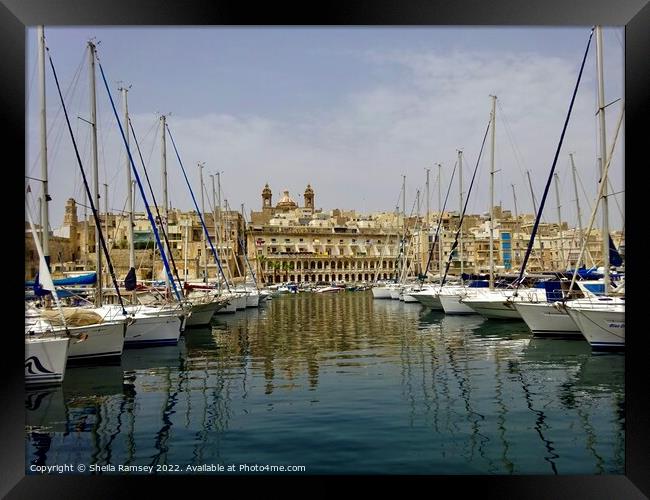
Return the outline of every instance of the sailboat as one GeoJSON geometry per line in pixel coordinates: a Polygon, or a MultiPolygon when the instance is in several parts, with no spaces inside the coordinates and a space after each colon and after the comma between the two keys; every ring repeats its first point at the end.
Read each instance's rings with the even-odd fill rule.
{"type": "MultiPolygon", "coordinates": [[[[460,271],[461,285],[452,285],[442,286],[438,292],[438,300],[445,314],[456,314],[460,315],[475,314],[474,310],[462,302],[463,299],[476,293],[475,286],[481,283],[470,282],[467,287],[462,283],[463,269],[464,262],[463,257],[462,224],[469,196],[465,200],[463,199],[462,168],[463,151],[458,150],[458,157],[459,179],[459,196],[460,200],[459,223],[457,234],[457,240],[459,248],[460,271]]],[[[453,252],[452,250],[449,257],[451,259],[453,252]]],[[[478,168],[478,161],[476,166],[478,168]]]]}
{"type": "Polygon", "coordinates": [[[565,297],[551,304],[531,304],[523,303],[515,305],[534,334],[560,333],[584,337],[590,344],[593,350],[624,349],[625,341],[625,327],[624,286],[616,290],[614,296],[610,297],[610,282],[609,257],[610,249],[606,195],[607,173],[623,116],[621,112],[613,143],[608,157],[606,147],[602,53],[602,31],[600,25],[591,30],[596,32],[597,57],[599,120],[600,135],[599,140],[601,169],[597,201],[592,212],[591,219],[573,275],[569,289],[573,289],[574,284],[578,285],[584,294],[585,298],[569,300],[565,297]],[[604,296],[594,295],[585,282],[577,282],[578,268],[587,247],[588,236],[591,230],[599,203],[603,203],[603,226],[602,230],[604,267],[604,296]]]}
{"type": "MultiPolygon", "coordinates": [[[[121,123],[100,61],[99,66],[104,84],[127,152],[127,168],[131,167],[141,194],[169,280],[173,287],[178,302],[159,305],[131,305],[123,307],[102,303],[101,290],[101,283],[99,283],[95,306],[94,310],[108,319],[115,319],[126,312],[130,318],[124,342],[126,347],[139,347],[144,346],[177,344],[183,330],[188,312],[185,304],[183,304],[170,271],[166,256],[158,235],[158,231],[149,207],[139,175],[134,163],[128,141],[128,108],[125,100],[125,128],[121,123]]],[[[88,43],[90,66],[91,108],[93,123],[96,112],[95,85],[95,67],[96,47],[90,40],[88,43]]],[[[97,180],[96,127],[93,126],[93,143],[94,147],[93,168],[97,180]]],[[[118,297],[121,301],[120,291],[116,289],[118,297]]],[[[129,245],[133,245],[132,232],[129,245]]],[[[100,231],[98,222],[95,230],[100,231]]],[[[98,261],[98,275],[101,268],[98,261]]],[[[130,211],[134,209],[131,203],[130,211]]]]}
{"type": "MultiPolygon", "coordinates": [[[[442,217],[446,207],[458,163],[455,164],[450,180],[444,203],[442,205],[441,190],[441,180],[442,166],[439,162],[438,187],[438,222],[432,245],[429,251],[427,262],[423,275],[426,276],[428,272],[436,245],[438,246],[439,260],[439,274],[441,283],[423,285],[419,291],[412,292],[410,295],[427,308],[437,311],[443,311],[439,297],[439,293],[442,286],[443,272],[442,268],[443,264],[442,243],[442,217]]],[[[427,194],[428,192],[428,174],[427,176],[427,194]]]]}
{"type": "MultiPolygon", "coordinates": [[[[593,350],[620,350],[625,348],[625,307],[624,284],[612,291],[610,284],[610,244],[607,196],[607,176],[617,136],[615,136],[609,156],[607,155],[606,138],[602,42],[602,26],[596,26],[596,38],[597,52],[596,56],[598,79],[598,101],[601,177],[598,201],[602,204],[603,224],[602,222],[604,290],[603,296],[567,301],[564,305],[568,314],[578,327],[593,350]]],[[[616,135],[620,129],[623,113],[620,114],[616,135]]],[[[590,229],[593,223],[596,206],[591,218],[590,229]]],[[[581,254],[584,253],[584,242],[581,254]]],[[[572,281],[575,281],[575,273],[572,281]]]]}
{"type": "MultiPolygon", "coordinates": [[[[25,344],[25,380],[28,385],[60,383],[64,378],[70,339],[65,324],[62,328],[45,330],[41,329],[31,329],[26,319],[25,344]]],[[[60,306],[54,285],[53,285],[38,237],[28,209],[27,213],[39,256],[39,276],[45,290],[51,291],[55,298],[57,306],[60,312],[60,306]]]]}
{"type": "MultiPolygon", "coordinates": [[[[123,350],[126,324],[124,317],[117,317],[108,321],[98,315],[81,308],[65,307],[58,312],[50,310],[27,307],[25,315],[27,331],[32,334],[49,332],[56,335],[66,331],[77,339],[70,342],[66,359],[71,362],[101,360],[111,358],[120,357],[123,350]]],[[[38,33],[39,58],[41,75],[41,156],[42,167],[46,186],[47,180],[47,157],[46,134],[45,99],[45,51],[44,28],[39,26],[38,33]]],[[[45,248],[42,252],[44,266],[40,266],[39,276],[42,280],[45,273],[49,278],[51,294],[56,294],[50,275],[45,248]]],[[[49,235],[46,226],[42,231],[44,243],[43,247],[47,248],[49,235]]],[[[30,219],[37,249],[40,245],[27,207],[27,214],[30,219]]],[[[47,203],[44,204],[44,220],[49,220],[47,203]]]]}

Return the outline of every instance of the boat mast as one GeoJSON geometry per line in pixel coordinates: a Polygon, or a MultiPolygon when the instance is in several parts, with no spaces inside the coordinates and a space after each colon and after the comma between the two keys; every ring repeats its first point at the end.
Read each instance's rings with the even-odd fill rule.
{"type": "MultiPolygon", "coordinates": [[[[418,259],[413,259],[416,264],[416,268],[415,270],[418,276],[421,274],[421,266],[420,262],[421,248],[421,235],[422,233],[421,228],[421,224],[418,232],[417,247],[416,252],[417,250],[418,259]]],[[[416,193],[416,203],[417,207],[416,224],[419,224],[420,220],[420,190],[418,189],[416,193]]]]}
{"type": "MultiPolygon", "coordinates": [[[[430,168],[425,168],[426,172],[426,243],[425,247],[428,250],[427,255],[430,250],[429,246],[430,230],[430,214],[429,216],[430,208],[430,187],[429,180],[430,168]]],[[[418,258],[421,258],[420,254],[418,258]]]]}
{"type": "Polygon", "coordinates": [[[559,229],[560,255],[560,267],[557,269],[561,270],[565,267],[564,244],[562,227],[561,208],[559,190],[559,177],[557,173],[554,173],[555,187],[557,203],[557,208],[559,229]]]}
{"type": "Polygon", "coordinates": [[[109,210],[108,201],[108,185],[107,183],[103,183],[104,188],[105,200],[104,204],[105,208],[105,223],[104,225],[106,237],[108,240],[109,236],[109,227],[108,214],[109,210]]]}
{"type": "Polygon", "coordinates": [[[88,198],[87,192],[84,190],[84,233],[84,243],[85,241],[84,250],[84,270],[87,270],[88,266],[88,243],[89,235],[88,226],[89,222],[87,214],[87,208],[89,203],[88,198]]]}
{"type": "MultiPolygon", "coordinates": [[[[246,231],[246,223],[245,216],[244,205],[242,202],[241,207],[241,212],[243,224],[243,229],[244,229],[243,233],[245,237],[246,231]]],[[[244,278],[243,282],[245,287],[247,277],[247,271],[246,267],[242,261],[243,274],[243,278],[244,278]]],[[[241,239],[241,235],[238,239],[239,239],[242,253],[245,258],[246,254],[242,244],[241,246],[242,237],[241,239]]]]}
{"type": "MultiPolygon", "coordinates": [[[[517,206],[517,200],[516,196],[515,185],[511,183],[513,194],[514,203],[515,217],[516,222],[515,226],[515,230],[517,235],[517,239],[519,239],[520,229],[520,225],[517,206]]],[[[513,267],[516,267],[516,263],[515,258],[516,252],[512,248],[513,267]]]]}
{"type": "MultiPolygon", "coordinates": [[[[161,140],[161,164],[163,196],[163,220],[159,222],[164,231],[164,234],[168,234],[168,209],[169,205],[168,200],[167,172],[166,149],[166,115],[162,114],[160,118],[162,131],[161,140]]],[[[168,275],[166,275],[166,296],[168,297],[171,292],[171,288],[168,275]]],[[[167,251],[171,256],[171,250],[167,244],[167,251]]]]}
{"type": "Polygon", "coordinates": [[[189,234],[189,230],[191,219],[187,219],[185,222],[185,230],[184,253],[184,282],[187,282],[188,276],[188,246],[189,234]]]}
{"type": "Polygon", "coordinates": [[[537,208],[536,201],[530,176],[530,172],[531,171],[527,170],[527,176],[533,205],[535,215],[536,213],[537,215],[537,208]]]}
{"type": "MultiPolygon", "coordinates": [[[[207,249],[206,244],[205,231],[202,235],[202,249],[204,280],[206,284],[208,280],[207,259],[207,249]]],[[[201,207],[201,215],[205,214],[204,197],[204,191],[203,174],[204,162],[199,162],[198,164],[200,176],[201,207]]]]}
{"type": "MultiPolygon", "coordinates": [[[[133,228],[134,220],[134,206],[132,192],[132,180],[130,163],[127,154],[126,159],[126,171],[128,223],[127,230],[127,235],[129,247],[129,268],[135,268],[134,230],[133,228]]],[[[123,87],[118,90],[121,90],[123,98],[124,114],[124,128],[127,145],[129,145],[129,120],[127,94],[129,88],[123,87]]]]}
{"type": "MultiPolygon", "coordinates": [[[[574,191],[576,198],[577,219],[579,231],[579,241],[582,241],[583,235],[583,230],[581,214],[581,210],[579,200],[576,176],[576,169],[572,152],[569,155],[572,167],[572,174],[574,187],[574,191]]],[[[577,261],[576,266],[577,267],[579,263],[577,261]]]]}
{"type": "Polygon", "coordinates": [[[49,271],[50,267],[49,238],[49,212],[48,203],[50,200],[48,189],[47,139],[46,108],[45,67],[45,43],[44,26],[39,25],[37,30],[40,96],[40,128],[41,160],[42,196],[43,201],[42,206],[39,210],[41,219],[42,245],[44,259],[49,271]]]}
{"type": "MultiPolygon", "coordinates": [[[[217,208],[215,188],[214,179],[214,175],[210,174],[212,185],[212,191],[213,213],[213,219],[214,227],[215,241],[217,245],[217,249],[219,246],[219,238],[217,222],[217,208]]],[[[220,289],[220,282],[221,281],[217,280],[218,286],[220,289]]]]}
{"type": "Polygon", "coordinates": [[[459,220],[459,245],[460,267],[460,278],[461,284],[463,281],[462,276],[464,271],[463,262],[463,250],[462,239],[463,235],[462,228],[462,215],[464,206],[463,201],[463,188],[462,165],[462,150],[458,150],[459,179],[459,193],[460,197],[459,220]]]}
{"type": "MultiPolygon", "coordinates": [[[[99,201],[100,197],[99,192],[98,163],[97,132],[96,109],[95,63],[95,46],[92,41],[88,41],[89,68],[90,74],[90,121],[92,132],[92,138],[91,142],[92,148],[93,180],[93,192],[95,205],[99,211],[99,201]]],[[[96,271],[97,279],[96,283],[95,306],[100,308],[102,304],[102,261],[101,252],[99,248],[100,240],[100,232],[99,221],[95,221],[95,239],[96,271]]]]}
{"type": "Polygon", "coordinates": [[[402,174],[402,255],[402,259],[400,273],[397,281],[402,281],[401,277],[405,267],[406,261],[406,176],[402,174]]]}
{"type": "Polygon", "coordinates": [[[494,258],[493,254],[494,236],[494,174],[495,138],[495,118],[496,96],[492,95],[491,128],[491,160],[490,183],[490,201],[489,214],[490,220],[489,229],[490,233],[489,238],[489,288],[490,290],[494,289],[494,258]]]}
{"type": "MultiPolygon", "coordinates": [[[[126,169],[127,199],[127,237],[129,248],[129,270],[135,269],[134,227],[134,210],[131,169],[128,155],[126,155],[126,161],[125,165],[126,169]]],[[[127,93],[130,86],[118,89],[122,92],[124,112],[124,131],[126,139],[127,149],[129,146],[129,125],[128,104],[127,93]]],[[[136,295],[135,289],[132,292],[132,302],[135,303],[136,295]]]]}
{"type": "MultiPolygon", "coordinates": [[[[232,282],[232,274],[228,258],[228,251],[226,237],[226,233],[224,230],[223,217],[221,207],[221,196],[220,175],[221,171],[216,173],[217,179],[217,205],[219,225],[219,239],[217,243],[221,250],[222,256],[225,252],[226,257],[225,262],[226,269],[232,282]]],[[[224,281],[226,278],[224,273],[224,275],[224,281]]]]}
{"type": "MultiPolygon", "coordinates": [[[[442,166],[439,162],[438,165],[438,224],[440,228],[442,228],[441,224],[442,216],[441,182],[441,174],[442,166]]],[[[443,252],[442,237],[445,230],[439,229],[438,247],[439,259],[439,271],[440,283],[442,286],[443,266],[443,252]]]]}
{"type": "MultiPolygon", "coordinates": [[[[598,90],[598,106],[600,141],[600,173],[602,177],[605,173],[605,166],[607,162],[606,141],[604,82],[603,67],[602,26],[596,26],[596,39],[597,51],[596,55],[598,90]]],[[[602,206],[602,243],[604,275],[604,294],[608,295],[610,285],[609,266],[610,268],[609,249],[609,228],[608,215],[607,180],[603,179],[602,206]]]]}

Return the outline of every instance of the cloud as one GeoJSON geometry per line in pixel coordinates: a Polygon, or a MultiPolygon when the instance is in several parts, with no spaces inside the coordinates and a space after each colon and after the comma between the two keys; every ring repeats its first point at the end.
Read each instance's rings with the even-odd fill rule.
{"type": "MultiPolygon", "coordinates": [[[[301,194],[310,182],[316,191],[316,205],[325,209],[393,210],[398,199],[402,174],[407,174],[407,211],[418,188],[424,190],[425,168],[431,168],[431,206],[437,208],[436,163],[443,163],[443,196],[459,147],[465,152],[464,177],[466,190],[490,115],[490,94],[497,94],[496,157],[495,200],[512,209],[512,183],[517,184],[519,213],[533,211],[524,170],[530,169],[538,201],[553,159],[577,76],[581,54],[559,57],[530,52],[517,52],[515,47],[509,52],[471,51],[439,52],[403,51],[350,53],[359,60],[361,70],[368,64],[377,70],[377,79],[366,88],[342,96],[338,105],[326,110],[296,110],[289,121],[272,116],[219,114],[208,110],[200,116],[171,115],[169,125],[194,188],[198,187],[197,161],[206,161],[207,206],[211,197],[210,175],[223,170],[222,186],[232,208],[260,209],[262,185],[269,181],[276,201],[281,191],[289,189],[293,198],[302,204],[301,194]]],[[[567,176],[568,152],[573,151],[588,195],[596,193],[597,123],[595,117],[595,65],[590,55],[558,164],[562,179],[563,217],[574,221],[572,177],[567,176]]],[[[190,210],[193,206],[169,140],[167,161],[172,205],[190,210]]],[[[469,209],[473,212],[485,212],[488,208],[489,135],[469,209]]],[[[119,134],[107,134],[103,150],[106,157],[107,177],[119,177],[123,164],[119,134]]],[[[160,159],[152,132],[142,141],[156,190],[159,186],[160,159]]],[[[131,116],[137,130],[145,131],[156,125],[155,114],[131,116]]],[[[117,180],[112,192],[113,206],[122,206],[124,197],[123,180],[117,180]]],[[[52,188],[72,197],[69,181],[53,179],[52,188]]],[[[617,157],[612,181],[622,190],[621,160],[617,157]]],[[[608,111],[609,141],[619,112],[614,105],[608,111]]],[[[68,150],[56,160],[74,166],[74,158],[68,150]]],[[[62,220],[63,205],[52,219],[54,227],[62,220]]],[[[458,202],[454,185],[451,198],[454,210],[458,202]]],[[[546,219],[554,220],[556,212],[546,209],[546,219]]],[[[30,131],[30,138],[38,137],[37,129],[30,131]]],[[[555,208],[554,197],[547,202],[555,208]]]]}

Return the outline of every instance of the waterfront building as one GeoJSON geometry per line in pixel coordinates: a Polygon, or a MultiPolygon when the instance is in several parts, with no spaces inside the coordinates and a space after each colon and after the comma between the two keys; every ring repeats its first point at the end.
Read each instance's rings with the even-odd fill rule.
{"type": "MultiPolygon", "coordinates": [[[[405,218],[394,212],[358,213],[354,210],[334,209],[327,211],[315,207],[315,190],[308,184],[303,194],[304,206],[299,206],[286,190],[274,206],[268,184],[262,189],[262,206],[260,211],[251,211],[248,225],[240,212],[223,209],[204,214],[204,220],[227,279],[237,281],[250,274],[249,266],[266,284],[292,281],[297,283],[338,282],[368,282],[398,278],[402,273],[400,253],[406,252],[407,277],[416,277],[426,268],[439,217],[441,221],[439,242],[442,246],[443,266],[451,256],[449,276],[459,276],[461,269],[460,248],[451,251],[460,218],[458,212],[429,213],[430,228],[425,227],[426,216],[405,218]]],[[[73,198],[67,199],[63,225],[49,233],[52,274],[60,277],[70,273],[94,270],[96,245],[93,219],[79,220],[77,202],[73,198]]],[[[196,212],[170,209],[168,215],[168,236],[173,258],[181,278],[202,281],[206,267],[208,281],[216,280],[219,272],[208,244],[204,252],[204,231],[196,212]]],[[[582,244],[582,233],[563,222],[561,227],[556,223],[540,223],[527,269],[531,273],[573,268],[582,244]]],[[[494,206],[495,222],[494,226],[493,251],[496,273],[518,273],[527,248],[534,222],[534,215],[521,214],[515,219],[510,211],[494,206]]],[[[463,220],[462,270],[466,273],[489,273],[489,214],[468,214],[463,220]]],[[[136,272],[139,280],[164,279],[165,273],[155,245],[154,235],[145,212],[136,212],[134,219],[134,239],[136,251],[136,272]]],[[[100,213],[100,218],[118,280],[128,273],[127,215],[119,213],[100,213]]],[[[602,236],[595,228],[590,235],[585,261],[586,267],[599,266],[602,261],[602,236]]],[[[26,225],[25,278],[33,279],[38,269],[37,255],[31,234],[26,225]]],[[[429,276],[436,276],[440,267],[438,246],[431,253],[429,276]]],[[[613,241],[624,255],[624,233],[612,232],[613,241]]]]}
{"type": "MultiPolygon", "coordinates": [[[[403,216],[392,213],[380,213],[369,215],[357,214],[355,210],[347,211],[334,209],[327,212],[315,208],[315,192],[309,184],[304,193],[305,206],[299,207],[286,190],[276,205],[272,206],[272,193],[267,183],[262,191],[262,211],[251,213],[251,222],[248,229],[248,259],[266,283],[293,282],[297,283],[340,282],[371,282],[377,279],[395,279],[398,274],[398,259],[402,234],[403,216]]],[[[407,266],[412,262],[409,258],[407,266]]]]}

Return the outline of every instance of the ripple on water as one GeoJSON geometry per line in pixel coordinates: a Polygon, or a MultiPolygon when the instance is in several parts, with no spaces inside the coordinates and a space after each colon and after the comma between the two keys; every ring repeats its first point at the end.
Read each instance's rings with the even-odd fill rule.
{"type": "Polygon", "coordinates": [[[214,317],[211,328],[188,329],[179,345],[126,351],[119,365],[111,367],[82,367],[69,370],[61,387],[26,394],[26,461],[44,464],[71,462],[126,464],[177,463],[305,465],[310,473],[468,474],[622,474],[624,469],[624,355],[593,356],[586,342],[532,338],[522,322],[492,322],[475,315],[454,317],[396,301],[373,300],[370,291],[335,294],[303,294],[281,297],[258,309],[214,317]]]}

